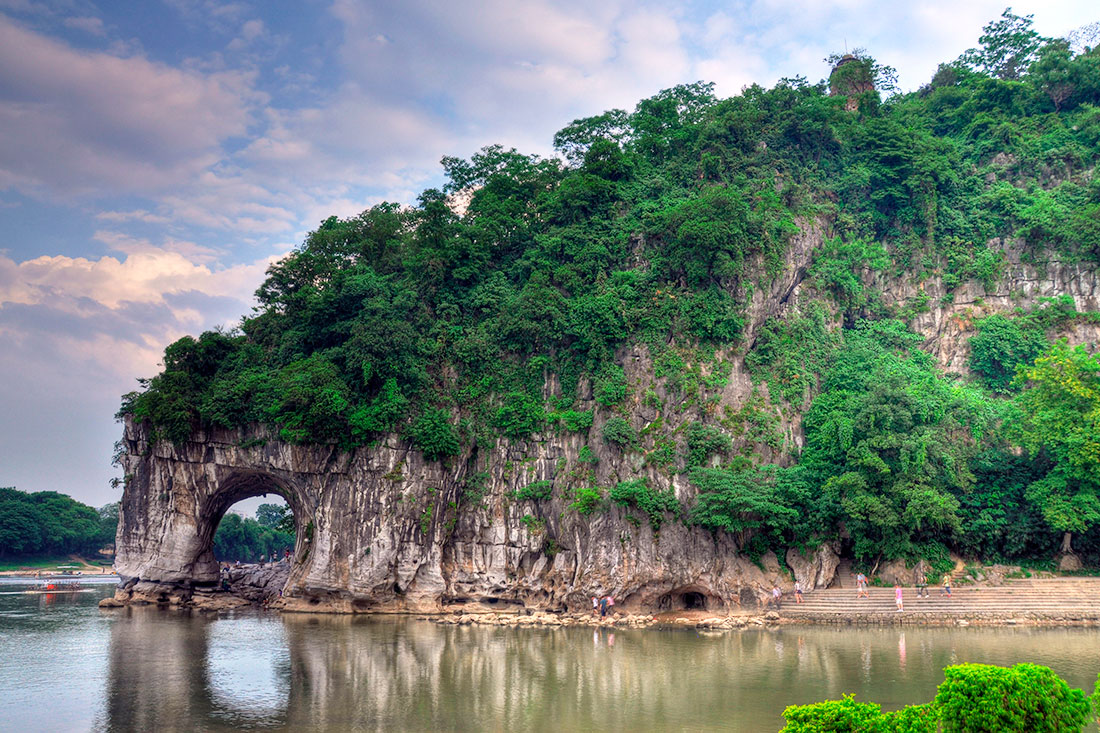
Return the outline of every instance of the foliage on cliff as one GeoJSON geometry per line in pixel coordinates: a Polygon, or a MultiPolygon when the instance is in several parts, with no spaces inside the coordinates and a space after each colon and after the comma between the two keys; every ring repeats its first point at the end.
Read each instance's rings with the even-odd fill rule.
{"type": "MultiPolygon", "coordinates": [[[[1092,511],[1097,482],[1056,483],[1076,470],[1071,446],[1027,439],[1036,460],[1021,461],[1017,447],[1035,428],[1008,430],[1013,404],[1044,393],[1041,372],[1015,373],[1046,352],[1057,325],[1049,316],[1080,317],[1063,302],[1025,313],[995,315],[978,324],[970,383],[948,380],[922,350],[905,321],[930,306],[919,298],[903,307],[884,305],[869,276],[940,279],[950,291],[970,279],[993,285],[1001,275],[1006,246],[1023,246],[1025,258],[1100,262],[1100,179],[1092,175],[1100,152],[1100,52],[1037,36],[1029,20],[1007,13],[983,34],[980,47],[945,65],[918,91],[883,98],[872,88],[853,100],[800,77],[719,100],[708,83],[666,89],[634,107],[574,121],[553,137],[561,158],[545,159],[490,145],[468,159],[444,158],[445,186],[423,191],[414,207],[383,203],[353,218],[327,218],[295,252],[269,269],[254,312],[236,330],[183,338],[166,349],[164,371],[124,398],[122,412],[151,421],[159,438],[181,443],[199,426],[275,425],[285,441],[334,443],[348,450],[397,432],[431,459],[447,460],[503,436],[517,441],[549,431],[589,431],[613,450],[640,453],[657,471],[686,471],[701,493],[697,507],[677,514],[715,530],[745,533],[745,541],[806,542],[844,530],[860,558],[962,549],[993,556],[1044,552],[1065,523],[1047,505],[1061,496],[1092,511]],[[746,304],[781,272],[793,238],[812,229],[825,237],[807,273],[808,292],[818,295],[745,343],[746,304]],[[806,446],[797,469],[758,468],[753,456],[731,455],[731,436],[772,456],[791,452],[774,423],[780,410],[805,411],[806,446]],[[713,398],[731,368],[726,358],[743,359],[756,380],[769,388],[736,410],[717,411],[713,398]],[[617,359],[628,345],[642,345],[672,398],[634,388],[617,359]],[[640,403],[676,414],[693,409],[701,420],[680,430],[638,425],[630,414],[640,403]]],[[[619,503],[642,509],[658,527],[665,504],[623,495],[619,503]]],[[[890,69],[861,55],[871,79],[891,81],[890,69]]],[[[1093,511],[1073,527],[1088,532],[1100,517],[1093,511]]]]}

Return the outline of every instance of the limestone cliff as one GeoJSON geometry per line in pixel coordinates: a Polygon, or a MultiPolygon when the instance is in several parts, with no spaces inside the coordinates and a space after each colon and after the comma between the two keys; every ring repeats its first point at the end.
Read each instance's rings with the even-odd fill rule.
{"type": "MultiPolygon", "coordinates": [[[[690,504],[693,489],[682,473],[645,463],[637,452],[619,450],[598,438],[610,412],[597,406],[590,395],[578,409],[595,408],[595,421],[586,433],[543,434],[525,442],[500,439],[445,462],[429,462],[396,436],[347,453],[326,445],[294,445],[281,442],[269,428],[197,431],[185,443],[151,442],[149,426],[127,419],[124,435],[126,486],[121,508],[116,567],[123,579],[118,600],[187,603],[197,590],[216,586],[219,569],[209,547],[218,522],[233,502],[270,492],[284,496],[294,512],[299,539],[279,606],[291,611],[439,611],[456,605],[574,610],[585,608],[593,595],[611,594],[628,610],[698,607],[720,610],[758,604],[775,582],[790,586],[777,557],[769,553],[755,563],[740,553],[734,539],[669,519],[657,530],[626,508],[614,506],[587,516],[569,507],[569,489],[590,478],[599,486],[641,476],[690,504]],[[554,487],[550,499],[520,500],[515,492],[543,480],[554,487]],[[584,446],[594,451],[594,460],[581,461],[584,446]]],[[[1069,294],[1080,311],[1100,311],[1100,276],[1095,267],[1054,261],[1038,265],[1022,263],[1019,251],[1008,246],[1005,273],[990,291],[975,281],[962,284],[951,299],[935,277],[919,283],[868,272],[864,277],[888,305],[900,306],[922,295],[930,307],[910,322],[947,371],[964,372],[975,316],[1036,304],[1040,297],[1069,294]]],[[[752,450],[766,461],[794,461],[802,445],[800,404],[784,410],[768,401],[766,384],[754,384],[737,349],[724,354],[732,369],[709,405],[681,405],[670,411],[665,381],[656,377],[646,348],[633,346],[618,355],[636,396],[626,411],[645,448],[654,446],[645,429],[660,419],[673,431],[707,410],[738,409],[763,395],[782,440],[765,445],[743,435],[734,448],[752,450]],[[648,389],[660,399],[649,402],[642,398],[648,389]]],[[[769,283],[753,288],[746,311],[745,342],[750,345],[765,323],[813,296],[803,279],[822,240],[821,227],[807,224],[789,247],[782,272],[769,283]]],[[[836,548],[826,543],[808,554],[788,550],[783,560],[806,588],[823,587],[832,582],[838,562],[836,548]]],[[[1100,325],[1074,325],[1066,335],[1074,342],[1100,342],[1100,325]]],[[[551,374],[544,386],[549,396],[559,388],[551,374]]]]}

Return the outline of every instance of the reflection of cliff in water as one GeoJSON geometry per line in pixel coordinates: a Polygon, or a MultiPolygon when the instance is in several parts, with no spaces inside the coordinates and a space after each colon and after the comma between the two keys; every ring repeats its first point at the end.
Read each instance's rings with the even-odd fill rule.
{"type": "Polygon", "coordinates": [[[441,626],[401,619],[249,614],[219,620],[135,607],[113,624],[107,721],[107,729],[218,730],[253,727],[277,730],[580,730],[603,729],[719,728],[750,731],[779,729],[784,706],[837,697],[847,692],[894,707],[930,700],[947,664],[968,661],[1009,664],[1024,660],[1051,665],[1074,686],[1091,686],[1098,665],[1095,630],[809,629],[702,635],[689,631],[494,628],[441,626]]]}

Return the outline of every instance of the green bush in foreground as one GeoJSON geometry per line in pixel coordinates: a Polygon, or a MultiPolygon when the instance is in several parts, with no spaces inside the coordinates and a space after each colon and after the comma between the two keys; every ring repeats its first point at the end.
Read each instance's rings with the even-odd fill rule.
{"type": "Polygon", "coordinates": [[[840,700],[788,707],[783,713],[787,723],[780,733],[953,733],[1031,733],[1080,731],[1093,711],[1089,700],[1081,690],[1072,689],[1049,668],[1025,663],[1010,668],[978,664],[955,665],[945,668],[945,679],[932,703],[909,707],[897,712],[882,712],[879,704],[856,702],[851,694],[840,700]]]}

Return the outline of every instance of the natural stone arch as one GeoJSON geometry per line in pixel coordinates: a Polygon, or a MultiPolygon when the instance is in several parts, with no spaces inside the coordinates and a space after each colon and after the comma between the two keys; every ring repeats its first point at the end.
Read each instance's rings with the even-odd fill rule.
{"type": "Polygon", "coordinates": [[[246,499],[275,493],[286,501],[294,517],[296,538],[294,552],[295,558],[305,551],[310,539],[308,530],[310,523],[304,503],[298,493],[290,488],[287,482],[263,470],[236,469],[230,471],[217,482],[217,488],[199,504],[196,519],[196,530],[199,540],[199,551],[194,561],[194,581],[196,585],[212,585],[217,583],[219,576],[218,560],[213,556],[213,542],[216,531],[227,511],[235,504],[246,499]]]}

